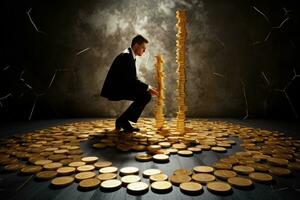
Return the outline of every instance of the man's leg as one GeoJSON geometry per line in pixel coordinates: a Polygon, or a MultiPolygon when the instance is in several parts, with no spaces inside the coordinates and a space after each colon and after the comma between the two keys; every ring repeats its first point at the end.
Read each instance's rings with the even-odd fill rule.
{"type": "Polygon", "coordinates": [[[146,91],[142,93],[138,93],[134,98],[134,100],[124,113],[119,117],[119,119],[134,122],[136,123],[145,107],[149,102],[151,99],[151,94],[147,91],[146,91]]]}

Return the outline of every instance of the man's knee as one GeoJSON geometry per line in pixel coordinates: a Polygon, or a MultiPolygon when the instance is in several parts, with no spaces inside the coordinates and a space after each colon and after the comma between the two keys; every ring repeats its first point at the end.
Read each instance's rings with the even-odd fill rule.
{"type": "Polygon", "coordinates": [[[151,95],[147,90],[145,93],[141,94],[137,97],[137,100],[143,102],[147,104],[151,99],[152,96],[151,95]]]}

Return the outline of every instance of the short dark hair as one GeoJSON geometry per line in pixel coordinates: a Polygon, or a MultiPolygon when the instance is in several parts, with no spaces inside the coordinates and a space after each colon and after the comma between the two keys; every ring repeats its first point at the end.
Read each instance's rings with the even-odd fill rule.
{"type": "Polygon", "coordinates": [[[131,43],[131,47],[135,46],[133,45],[137,43],[137,44],[148,43],[148,40],[146,38],[139,34],[140,35],[137,35],[133,38],[131,43]]]}

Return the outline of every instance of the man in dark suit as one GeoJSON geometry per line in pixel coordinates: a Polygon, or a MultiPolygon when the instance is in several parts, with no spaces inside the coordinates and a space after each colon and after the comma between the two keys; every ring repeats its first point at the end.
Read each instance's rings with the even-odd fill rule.
{"type": "Polygon", "coordinates": [[[139,80],[137,76],[136,67],[135,62],[136,56],[142,56],[146,49],[147,48],[148,40],[141,35],[138,35],[133,38],[131,43],[131,47],[125,50],[115,58],[109,70],[106,78],[100,95],[112,101],[127,100],[133,101],[126,111],[119,116],[116,120],[115,124],[115,128],[119,131],[122,127],[126,131],[132,132],[133,131],[139,131],[139,129],[132,127],[129,121],[136,123],[141,114],[145,107],[151,99],[151,95],[156,96],[158,93],[156,89],[139,80]]]}

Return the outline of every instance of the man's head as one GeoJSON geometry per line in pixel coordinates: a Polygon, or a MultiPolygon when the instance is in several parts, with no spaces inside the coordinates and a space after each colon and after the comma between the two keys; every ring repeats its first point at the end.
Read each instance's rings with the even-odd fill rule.
{"type": "Polygon", "coordinates": [[[148,40],[141,35],[139,35],[135,36],[132,40],[131,45],[132,50],[134,51],[135,55],[140,56],[142,56],[145,51],[147,47],[148,40]]]}

